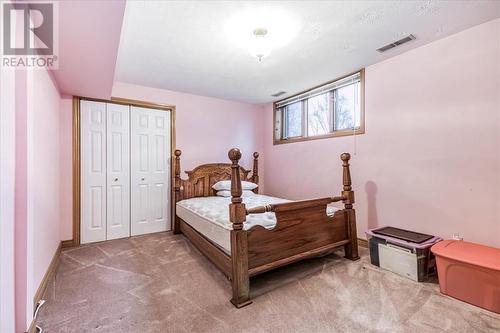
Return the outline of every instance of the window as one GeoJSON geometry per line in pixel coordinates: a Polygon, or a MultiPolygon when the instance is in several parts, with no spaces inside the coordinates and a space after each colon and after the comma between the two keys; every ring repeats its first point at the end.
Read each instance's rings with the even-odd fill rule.
{"type": "Polygon", "coordinates": [[[364,74],[363,70],[356,73],[275,103],[274,108],[274,126],[275,130],[274,143],[277,144],[315,139],[364,133],[364,121],[363,98],[364,74]]]}
{"type": "Polygon", "coordinates": [[[329,99],[331,98],[329,92],[324,94],[318,95],[307,99],[307,118],[308,130],[307,132],[309,136],[323,135],[330,132],[330,124],[329,99]]]}
{"type": "Polygon", "coordinates": [[[285,117],[284,126],[285,132],[289,138],[302,136],[302,103],[298,102],[300,103],[295,103],[285,106],[285,117]]]}

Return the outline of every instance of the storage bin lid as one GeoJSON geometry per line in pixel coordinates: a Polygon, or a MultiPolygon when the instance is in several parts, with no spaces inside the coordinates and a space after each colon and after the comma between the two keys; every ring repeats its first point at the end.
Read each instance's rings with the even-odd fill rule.
{"type": "Polygon", "coordinates": [[[373,237],[377,238],[382,239],[393,244],[417,250],[425,250],[429,248],[434,244],[438,242],[442,241],[442,238],[436,236],[424,242],[420,243],[415,243],[392,237],[373,233],[375,232],[372,231],[379,228],[371,229],[364,231],[368,239],[373,237]]]}
{"type": "Polygon", "coordinates": [[[441,256],[450,259],[495,270],[500,271],[500,249],[483,245],[457,240],[445,240],[432,246],[431,251],[437,256],[441,256]]]}

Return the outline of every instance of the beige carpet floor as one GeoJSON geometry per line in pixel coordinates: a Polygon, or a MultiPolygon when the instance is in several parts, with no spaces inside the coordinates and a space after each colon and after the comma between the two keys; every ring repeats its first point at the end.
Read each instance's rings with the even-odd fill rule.
{"type": "Polygon", "coordinates": [[[237,310],[230,303],[230,282],[182,236],[161,233],[100,243],[63,250],[59,267],[45,294],[48,303],[42,308],[37,322],[46,332],[138,332],[400,332],[500,332],[500,316],[440,294],[437,283],[417,283],[381,270],[369,264],[367,249],[361,249],[362,259],[354,263],[341,257],[343,252],[305,261],[254,278],[251,282],[253,305],[237,310]]]}

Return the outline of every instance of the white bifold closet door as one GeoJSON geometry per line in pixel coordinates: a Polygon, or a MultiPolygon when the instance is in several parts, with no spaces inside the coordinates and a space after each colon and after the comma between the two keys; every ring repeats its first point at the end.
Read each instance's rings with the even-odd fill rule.
{"type": "Polygon", "coordinates": [[[129,106],[83,100],[80,106],[81,118],[81,243],[87,243],[126,237],[130,236],[130,172],[129,145],[130,139],[129,106]]]}
{"type": "Polygon", "coordinates": [[[106,103],[107,109],[107,196],[107,240],[121,238],[130,236],[130,141],[129,106],[125,105],[106,103]]]}
{"type": "Polygon", "coordinates": [[[170,160],[171,156],[170,129],[170,112],[131,106],[131,235],[137,235],[170,230],[170,160]]]}
{"type": "Polygon", "coordinates": [[[81,101],[80,110],[81,115],[80,119],[81,125],[81,146],[80,150],[81,154],[81,219],[81,243],[86,243],[106,240],[106,173],[106,104],[92,101],[81,101]]]}
{"type": "Polygon", "coordinates": [[[81,133],[81,244],[114,239],[143,234],[170,230],[170,158],[171,154],[170,135],[170,112],[110,103],[82,100],[80,105],[81,133]]]}

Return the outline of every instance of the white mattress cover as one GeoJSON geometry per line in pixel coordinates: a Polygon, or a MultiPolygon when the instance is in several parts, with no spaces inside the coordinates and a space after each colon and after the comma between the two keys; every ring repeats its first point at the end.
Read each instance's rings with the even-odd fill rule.
{"type": "MultiPolygon", "coordinates": [[[[176,204],[176,215],[196,230],[221,247],[229,254],[230,252],[230,230],[232,230],[232,224],[229,220],[229,211],[230,197],[200,197],[183,200],[176,204]]],[[[256,225],[260,225],[268,229],[272,229],[276,224],[276,217],[273,212],[258,214],[252,214],[247,216],[243,229],[247,230],[256,225]]],[[[256,194],[242,197],[243,201],[248,209],[249,208],[270,204],[290,202],[289,200],[263,195],[256,194]]],[[[327,209],[327,215],[333,215],[338,208],[328,204],[327,209]]]]}

